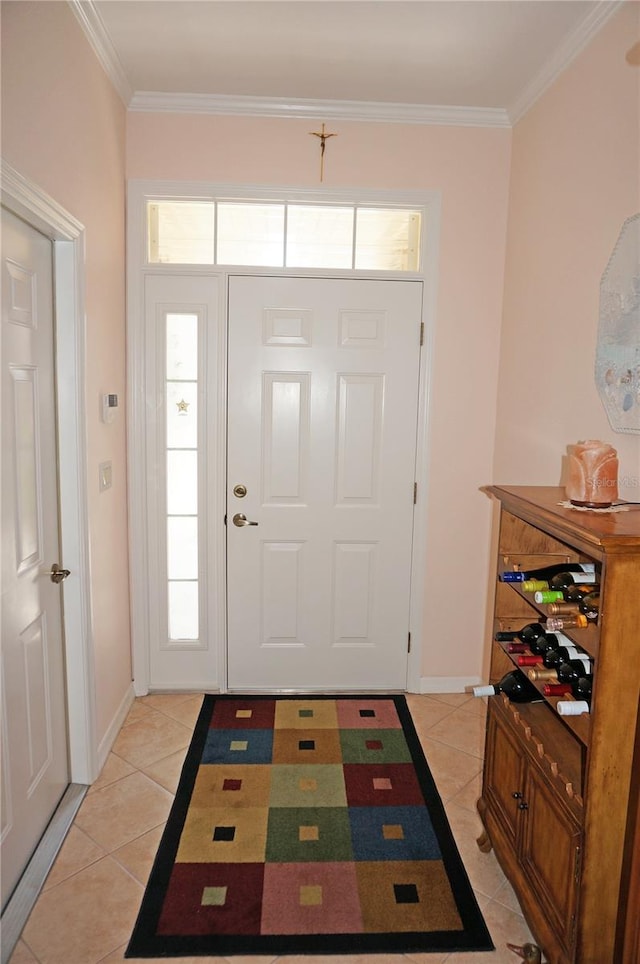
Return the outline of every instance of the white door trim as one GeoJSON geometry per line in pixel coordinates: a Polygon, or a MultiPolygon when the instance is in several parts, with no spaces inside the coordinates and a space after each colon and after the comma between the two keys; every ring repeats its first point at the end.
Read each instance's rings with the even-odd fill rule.
{"type": "MultiPolygon", "coordinates": [[[[274,274],[412,280],[424,281],[423,321],[424,325],[424,346],[420,361],[420,383],[417,418],[416,481],[419,489],[414,515],[410,618],[411,644],[408,661],[407,690],[421,692],[422,653],[426,627],[425,592],[427,544],[427,508],[430,456],[430,387],[437,298],[441,212],[441,193],[437,191],[387,191],[351,188],[334,191],[279,186],[214,184],[206,182],[154,181],[133,179],[128,182],[128,254],[127,313],[128,407],[128,487],[129,491],[131,616],[134,687],[137,696],[149,693],[150,621],[146,588],[148,584],[145,459],[140,454],[147,451],[146,412],[149,403],[145,390],[144,289],[145,277],[150,274],[218,275],[221,279],[220,292],[227,292],[229,274],[274,274]],[[417,207],[423,210],[422,260],[424,266],[422,272],[330,272],[281,269],[232,268],[184,266],[147,264],[145,248],[145,206],[147,199],[211,199],[220,197],[273,199],[380,204],[417,207]]],[[[226,343],[219,355],[219,369],[216,375],[219,430],[226,433],[226,343]]],[[[225,547],[219,540],[215,592],[218,599],[226,600],[225,547]]],[[[225,630],[218,641],[219,690],[227,689],[225,630]]],[[[224,501],[210,510],[225,515],[224,501]]],[[[227,450],[219,435],[216,450],[227,450]]],[[[225,466],[215,466],[222,475],[224,492],[225,466]]],[[[226,342],[226,325],[222,325],[223,336],[226,342]]]]}
{"type": "Polygon", "coordinates": [[[3,160],[1,184],[2,205],[53,241],[56,333],[56,355],[58,400],[57,421],[59,462],[66,470],[60,473],[59,490],[61,521],[61,557],[72,575],[64,584],[64,617],[70,781],[79,784],[91,784],[98,774],[98,760],[96,738],[93,643],[90,584],[87,493],[85,399],[84,226],[36,185],[3,160]]]}

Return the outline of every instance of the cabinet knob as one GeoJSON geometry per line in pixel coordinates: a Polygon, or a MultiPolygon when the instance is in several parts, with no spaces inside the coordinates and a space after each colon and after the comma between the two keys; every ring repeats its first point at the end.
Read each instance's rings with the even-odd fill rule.
{"type": "Polygon", "coordinates": [[[515,799],[517,800],[522,798],[522,793],[517,791],[514,791],[512,794],[513,799],[515,799]]]}
{"type": "Polygon", "coordinates": [[[528,810],[528,805],[529,804],[524,801],[518,804],[518,809],[522,811],[524,811],[528,810]]]}

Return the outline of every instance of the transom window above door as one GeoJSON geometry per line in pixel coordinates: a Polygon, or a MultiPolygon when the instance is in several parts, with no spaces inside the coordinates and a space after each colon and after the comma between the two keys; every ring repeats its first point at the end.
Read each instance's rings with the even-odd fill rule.
{"type": "Polygon", "coordinates": [[[159,200],[147,201],[147,260],[150,264],[234,265],[239,266],[415,272],[421,269],[421,211],[416,209],[338,204],[220,200],[159,200]]]}

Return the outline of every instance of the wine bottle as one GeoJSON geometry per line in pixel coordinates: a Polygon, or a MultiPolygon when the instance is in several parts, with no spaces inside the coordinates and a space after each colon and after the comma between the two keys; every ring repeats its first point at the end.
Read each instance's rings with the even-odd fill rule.
{"type": "Polygon", "coordinates": [[[546,610],[549,615],[566,615],[579,612],[579,604],[576,602],[569,602],[565,601],[563,602],[547,603],[546,610]]]}
{"type": "Polygon", "coordinates": [[[536,602],[574,601],[578,601],[586,595],[595,591],[599,591],[599,583],[597,582],[587,584],[580,582],[573,585],[559,588],[551,586],[550,582],[539,580],[532,580],[522,583],[519,588],[524,592],[533,594],[536,602]]]}
{"type": "Polygon", "coordinates": [[[517,632],[517,637],[523,642],[529,644],[544,635],[546,631],[545,625],[539,622],[535,622],[526,625],[517,632]]]}
{"type": "Polygon", "coordinates": [[[569,700],[567,701],[559,700],[556,706],[556,710],[560,715],[567,716],[573,716],[587,714],[590,712],[590,707],[588,702],[584,700],[569,700]]]}
{"type": "Polygon", "coordinates": [[[599,617],[600,605],[600,597],[599,592],[594,592],[584,596],[578,605],[581,613],[586,616],[587,620],[590,622],[597,622],[599,617]]]}
{"type": "Polygon", "coordinates": [[[534,601],[550,602],[563,600],[570,601],[578,601],[585,595],[591,592],[600,590],[598,581],[586,583],[581,580],[571,586],[552,587],[549,580],[529,580],[520,584],[519,587],[523,592],[534,594],[534,601]],[[535,600],[535,594],[544,593],[545,595],[539,600],[535,600]]]}
{"type": "Polygon", "coordinates": [[[537,590],[534,594],[534,601],[538,604],[546,604],[564,600],[564,595],[562,591],[552,590],[537,590]]]}
{"type": "Polygon", "coordinates": [[[519,630],[509,631],[500,631],[495,633],[494,638],[497,641],[502,642],[519,641],[527,644],[545,634],[545,626],[539,622],[527,624],[519,630]]]}
{"type": "Polygon", "coordinates": [[[498,683],[473,687],[473,695],[478,697],[495,695],[503,692],[512,702],[519,703],[541,701],[541,697],[537,690],[522,672],[518,670],[514,670],[503,677],[498,683]]]}
{"type": "Polygon", "coordinates": [[[590,704],[591,700],[592,686],[592,677],[579,677],[573,684],[556,682],[548,682],[543,685],[543,691],[544,695],[556,696],[571,695],[576,699],[585,700],[590,704]]]}
{"type": "Polygon", "coordinates": [[[552,682],[543,684],[543,694],[546,696],[560,696],[571,695],[573,694],[573,690],[571,686],[567,684],[555,683],[552,682]]]}
{"type": "Polygon", "coordinates": [[[560,664],[569,662],[571,659],[580,658],[585,655],[583,651],[572,645],[564,645],[547,651],[542,658],[542,664],[538,666],[538,675],[528,674],[531,679],[557,679],[557,670],[560,664]]]}
{"type": "Polygon", "coordinates": [[[509,582],[522,582],[533,579],[546,579],[563,572],[571,572],[582,573],[595,571],[595,565],[588,563],[576,563],[566,562],[546,566],[526,571],[507,571],[502,573],[502,581],[509,582]]]}
{"type": "Polygon", "coordinates": [[[528,678],[533,681],[543,681],[545,680],[556,683],[558,682],[557,669],[545,668],[542,666],[537,666],[539,667],[530,668],[527,673],[528,678]]]}
{"type": "Polygon", "coordinates": [[[550,616],[547,620],[547,626],[550,630],[572,628],[585,628],[588,624],[588,618],[582,613],[569,614],[558,616],[550,616]]]}
{"type": "Polygon", "coordinates": [[[511,654],[524,654],[530,651],[526,643],[513,641],[506,644],[506,648],[507,652],[511,654]]]}
{"type": "Polygon", "coordinates": [[[557,649],[564,646],[574,647],[575,645],[571,639],[560,631],[557,630],[552,632],[547,632],[545,635],[548,641],[552,644],[549,648],[557,649]]]}
{"type": "Polygon", "coordinates": [[[580,677],[573,686],[573,692],[576,699],[583,699],[590,703],[592,694],[593,677],[591,674],[590,676],[580,677]]]}
{"type": "Polygon", "coordinates": [[[578,573],[574,572],[564,572],[553,575],[549,580],[549,589],[554,590],[562,590],[577,585],[594,585],[599,582],[599,577],[594,568],[592,571],[578,573]]]}
{"type": "Polygon", "coordinates": [[[543,655],[543,664],[546,668],[553,669],[558,667],[562,663],[581,655],[582,651],[570,643],[567,645],[563,645],[548,651],[543,655]]]}
{"type": "Polygon", "coordinates": [[[592,674],[592,666],[590,658],[586,656],[578,656],[560,664],[557,668],[558,681],[572,685],[579,679],[592,674]]]}
{"type": "Polygon", "coordinates": [[[528,645],[531,653],[543,656],[549,651],[557,649],[560,645],[571,644],[571,640],[561,634],[545,633],[544,634],[530,641],[528,645]]]}
{"type": "Polygon", "coordinates": [[[506,647],[508,653],[516,655],[524,655],[535,658],[530,661],[525,661],[522,665],[534,665],[541,660],[547,665],[547,659],[550,665],[555,665],[563,659],[567,659],[572,655],[579,652],[572,640],[559,631],[554,633],[545,633],[531,640],[526,644],[520,641],[509,642],[506,647]]]}
{"type": "Polygon", "coordinates": [[[549,590],[549,584],[548,580],[534,579],[526,580],[519,584],[519,588],[524,592],[529,593],[540,591],[549,590]]]}
{"type": "Polygon", "coordinates": [[[527,666],[531,667],[535,666],[542,665],[543,657],[539,654],[530,653],[526,654],[518,655],[516,659],[518,666],[526,667],[527,666]]]}
{"type": "Polygon", "coordinates": [[[593,592],[599,592],[599,583],[594,585],[583,585],[581,584],[568,587],[563,590],[565,599],[568,602],[579,602],[587,595],[593,592]]]}

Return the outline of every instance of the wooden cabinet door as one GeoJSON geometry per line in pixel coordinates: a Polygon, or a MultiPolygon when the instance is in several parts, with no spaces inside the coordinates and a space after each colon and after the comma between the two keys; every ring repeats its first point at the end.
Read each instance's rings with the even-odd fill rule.
{"type": "Polygon", "coordinates": [[[490,701],[487,725],[487,752],[485,764],[484,785],[483,793],[489,806],[494,813],[506,838],[515,851],[520,812],[519,806],[524,798],[524,759],[519,745],[499,715],[499,707],[490,701]]]}
{"type": "Polygon", "coordinates": [[[582,836],[580,826],[572,815],[563,807],[561,801],[534,766],[527,768],[524,802],[527,808],[521,814],[519,848],[520,861],[526,879],[534,893],[541,911],[555,932],[567,955],[571,958],[575,937],[576,901],[579,885],[582,836]]]}

